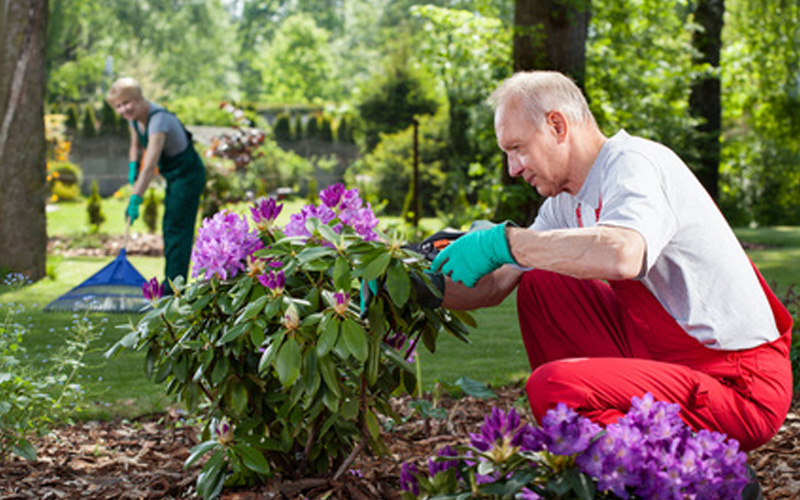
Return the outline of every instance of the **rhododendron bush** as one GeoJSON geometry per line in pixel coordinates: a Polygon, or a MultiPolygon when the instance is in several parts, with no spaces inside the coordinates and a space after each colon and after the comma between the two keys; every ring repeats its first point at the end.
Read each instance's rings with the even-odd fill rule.
{"type": "Polygon", "coordinates": [[[399,237],[382,234],[371,208],[360,199],[358,192],[337,184],[320,192],[320,205],[307,205],[282,228],[275,223],[283,207],[273,199],[259,200],[247,217],[223,210],[202,222],[192,254],[193,281],[173,283],[175,294],[162,296],[160,285],[150,282],[145,291],[152,300],[152,307],[112,351],[125,347],[146,350],[147,372],[204,422],[204,441],[194,449],[186,464],[207,458],[198,482],[198,492],[207,499],[217,496],[224,485],[250,484],[279,474],[283,478],[330,472],[340,476],[360,450],[384,451],[378,416],[394,417],[388,398],[392,394],[416,390],[416,377],[407,359],[420,342],[434,351],[438,334],[445,332],[466,340],[466,324],[473,324],[469,315],[418,304],[419,286],[430,287],[429,293],[438,294],[427,273],[429,262],[406,248],[399,237]],[[372,283],[375,292],[370,301],[361,304],[361,283],[372,283]]]}

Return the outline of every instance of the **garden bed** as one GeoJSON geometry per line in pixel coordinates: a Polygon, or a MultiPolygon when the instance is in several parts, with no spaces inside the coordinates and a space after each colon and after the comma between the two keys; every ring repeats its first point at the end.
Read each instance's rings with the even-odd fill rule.
{"type": "MultiPolygon", "coordinates": [[[[36,443],[40,459],[34,463],[27,463],[15,457],[0,466],[0,500],[94,499],[103,500],[192,498],[199,465],[185,471],[183,464],[196,440],[196,429],[183,425],[181,414],[174,410],[166,414],[145,416],[134,421],[88,422],[58,429],[36,443]]],[[[496,399],[480,400],[470,397],[443,400],[440,405],[447,410],[447,418],[423,420],[412,416],[406,423],[395,425],[385,433],[391,455],[381,457],[361,456],[339,482],[316,478],[278,482],[265,486],[236,490],[226,489],[221,498],[227,500],[253,500],[260,499],[293,500],[326,498],[345,500],[391,500],[399,498],[398,483],[401,463],[416,460],[420,465],[440,447],[469,441],[469,432],[475,432],[492,406],[525,408],[523,390],[517,386],[498,389],[496,399]]],[[[790,500],[800,497],[800,398],[795,398],[790,414],[779,433],[771,442],[749,455],[749,460],[759,475],[766,500],[790,500]]],[[[392,402],[401,414],[408,415],[408,399],[397,399],[392,402]]]]}

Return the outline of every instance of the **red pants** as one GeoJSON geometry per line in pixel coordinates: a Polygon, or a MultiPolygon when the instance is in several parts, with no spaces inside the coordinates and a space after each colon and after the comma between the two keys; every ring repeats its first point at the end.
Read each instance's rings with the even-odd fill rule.
{"type": "Polygon", "coordinates": [[[606,282],[574,279],[546,271],[533,270],[524,275],[517,290],[518,312],[523,339],[532,369],[526,388],[533,415],[540,421],[546,411],[563,402],[579,413],[602,425],[613,423],[630,409],[632,397],[651,392],[656,400],[680,404],[683,420],[695,430],[704,429],[720,432],[739,441],[742,450],[752,450],[770,440],[782,425],[790,407],[792,395],[792,377],[789,353],[793,319],[759,275],[760,280],[774,313],[781,337],[772,343],[741,351],[720,351],[708,349],[684,332],[648,290],[638,281],[606,282]]]}

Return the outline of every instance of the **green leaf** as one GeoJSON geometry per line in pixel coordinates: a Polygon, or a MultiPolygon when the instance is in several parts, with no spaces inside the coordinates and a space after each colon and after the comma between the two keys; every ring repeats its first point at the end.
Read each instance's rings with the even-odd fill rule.
{"type": "Polygon", "coordinates": [[[455,385],[459,386],[467,395],[480,399],[488,399],[495,398],[498,396],[494,392],[485,385],[475,380],[465,376],[461,376],[455,381],[455,385]]]}
{"type": "Polygon", "coordinates": [[[566,470],[565,473],[566,478],[572,489],[578,496],[582,500],[591,500],[595,498],[595,485],[593,480],[585,474],[580,473],[577,468],[572,467],[566,470]]]}
{"type": "Polygon", "coordinates": [[[248,304],[243,311],[236,320],[236,323],[240,323],[244,321],[252,319],[258,315],[263,310],[266,303],[269,298],[269,296],[264,295],[253,301],[248,304]]]}
{"type": "Polygon", "coordinates": [[[339,330],[340,322],[331,316],[327,315],[323,317],[318,326],[319,338],[316,347],[316,352],[318,357],[323,357],[329,352],[336,343],[339,337],[339,330]]]}
{"type": "Polygon", "coordinates": [[[361,268],[361,276],[364,280],[369,281],[376,279],[384,273],[391,259],[391,254],[383,252],[379,254],[367,264],[361,268]]]}
{"type": "Polygon", "coordinates": [[[348,318],[341,323],[341,336],[344,341],[345,345],[348,350],[358,361],[362,362],[366,361],[368,354],[368,346],[366,332],[360,324],[353,320],[348,318]]]}
{"type": "Polygon", "coordinates": [[[263,373],[271,366],[279,348],[281,346],[285,333],[280,333],[273,338],[270,344],[267,346],[262,354],[259,364],[259,373],[263,373]]]}
{"type": "Polygon", "coordinates": [[[247,389],[243,383],[232,379],[231,383],[232,387],[232,406],[233,412],[237,415],[243,415],[248,405],[248,394],[247,389]]]}
{"type": "Polygon", "coordinates": [[[233,309],[239,309],[244,303],[248,296],[253,284],[253,279],[249,276],[244,276],[237,284],[232,291],[235,291],[235,294],[233,298],[232,305],[233,309]]]}
{"type": "Polygon", "coordinates": [[[333,272],[333,278],[334,288],[337,290],[344,290],[346,291],[350,289],[351,277],[351,265],[345,257],[339,256],[336,261],[333,272]]]}
{"type": "Polygon", "coordinates": [[[387,278],[386,287],[392,300],[398,308],[404,306],[410,297],[411,291],[411,280],[407,272],[400,261],[397,260],[392,262],[387,271],[387,278]]]}
{"type": "Polygon", "coordinates": [[[326,385],[335,398],[341,398],[341,391],[335,365],[330,356],[320,356],[318,359],[318,365],[323,379],[326,385]]]}
{"type": "Polygon", "coordinates": [[[300,349],[298,343],[293,337],[288,337],[276,356],[275,367],[280,381],[285,389],[295,382],[299,375],[302,361],[300,349]]]}
{"type": "Polygon", "coordinates": [[[243,322],[236,325],[231,328],[226,328],[226,330],[222,337],[219,339],[216,345],[221,346],[230,342],[238,338],[248,332],[252,325],[248,322],[243,322]]]}
{"type": "Polygon", "coordinates": [[[12,447],[12,452],[17,455],[26,460],[31,461],[37,461],[37,452],[35,448],[29,441],[24,438],[20,438],[12,447]]]}
{"type": "Polygon", "coordinates": [[[229,369],[230,368],[228,358],[224,356],[217,359],[211,374],[211,380],[212,384],[217,385],[221,384],[225,379],[228,375],[229,369]]]}
{"type": "Polygon", "coordinates": [[[214,448],[221,446],[216,440],[211,440],[202,442],[194,447],[190,450],[190,454],[184,464],[184,469],[189,467],[204,455],[214,448]]]}
{"type": "Polygon", "coordinates": [[[260,474],[267,475],[271,472],[269,464],[263,454],[253,447],[243,444],[235,444],[233,447],[234,451],[240,456],[244,464],[247,468],[260,474]]]}

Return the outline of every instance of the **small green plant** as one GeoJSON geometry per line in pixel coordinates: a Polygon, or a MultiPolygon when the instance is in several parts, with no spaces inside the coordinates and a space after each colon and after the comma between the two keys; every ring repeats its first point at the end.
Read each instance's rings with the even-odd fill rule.
{"type": "MultiPolygon", "coordinates": [[[[36,369],[24,363],[25,357],[23,338],[29,327],[19,322],[18,318],[24,316],[24,307],[16,303],[0,304],[0,311],[3,315],[0,324],[0,461],[4,461],[12,453],[28,460],[36,460],[36,450],[29,438],[43,435],[56,423],[69,420],[69,416],[78,410],[83,390],[75,381],[77,371],[84,366],[82,361],[90,343],[98,338],[102,333],[86,316],[74,316],[72,324],[66,328],[65,344],[54,356],[46,361],[44,369],[36,369]]],[[[26,285],[28,281],[21,275],[11,274],[6,276],[2,286],[13,290],[26,285]]]]}
{"type": "Polygon", "coordinates": [[[148,191],[144,201],[144,205],[142,218],[148,230],[151,234],[156,232],[158,215],[158,211],[159,199],[154,188],[150,188],[148,191]]]}
{"type": "Polygon", "coordinates": [[[87,212],[89,227],[91,233],[98,233],[101,225],[105,222],[106,218],[102,209],[102,199],[99,193],[98,181],[94,179],[91,186],[91,193],[87,201],[87,212]]]}

